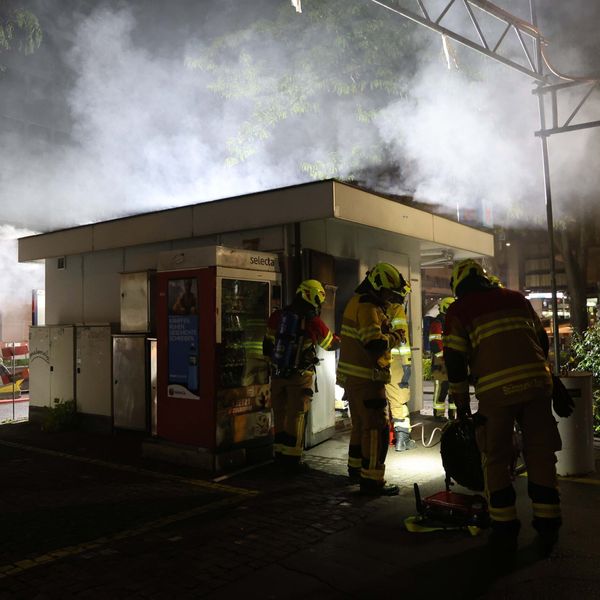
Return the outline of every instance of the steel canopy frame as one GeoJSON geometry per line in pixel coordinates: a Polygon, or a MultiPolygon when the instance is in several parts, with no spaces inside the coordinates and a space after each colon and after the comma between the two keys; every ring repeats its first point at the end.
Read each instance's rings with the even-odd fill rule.
{"type": "Polygon", "coordinates": [[[379,0],[370,0],[371,2],[456,41],[527,75],[538,81],[544,81],[544,74],[538,67],[537,62],[525,43],[525,39],[529,39],[539,43],[542,38],[537,29],[529,23],[511,15],[505,11],[485,0],[448,0],[446,5],[441,11],[437,18],[432,17],[426,7],[423,0],[413,0],[421,15],[399,5],[379,0]],[[478,41],[472,40],[444,26],[443,22],[448,20],[449,11],[452,7],[460,4],[464,6],[475,33],[478,41]],[[482,14],[490,15],[504,24],[504,29],[495,43],[485,34],[481,25],[481,18],[482,14]],[[516,34],[522,51],[522,63],[501,52],[506,47],[502,45],[507,36],[511,31],[516,34]]]}
{"type": "Polygon", "coordinates": [[[554,360],[554,373],[560,373],[558,314],[554,234],[549,156],[547,139],[551,135],[596,127],[600,126],[600,120],[571,124],[592,95],[600,89],[600,79],[594,78],[563,76],[551,66],[544,53],[545,41],[538,28],[534,0],[529,0],[531,22],[524,21],[486,0],[448,0],[436,19],[430,15],[423,0],[412,0],[414,7],[419,10],[420,14],[402,6],[398,3],[393,6],[382,0],[369,1],[481,53],[532,78],[537,85],[533,93],[538,95],[538,101],[541,129],[535,133],[541,140],[548,236],[550,253],[550,268],[552,299],[552,321],[554,360]],[[462,4],[476,34],[474,41],[442,25],[452,7],[462,4]],[[587,86],[578,104],[563,121],[559,120],[559,92],[576,86],[587,86]],[[483,14],[490,15],[504,24],[504,30],[494,43],[484,34],[480,19],[483,14]],[[520,62],[511,55],[502,54],[503,42],[511,31],[516,34],[522,53],[520,62]],[[550,95],[552,127],[546,128],[546,95],[550,95]],[[525,40],[534,46],[535,57],[530,51],[525,40]]]}

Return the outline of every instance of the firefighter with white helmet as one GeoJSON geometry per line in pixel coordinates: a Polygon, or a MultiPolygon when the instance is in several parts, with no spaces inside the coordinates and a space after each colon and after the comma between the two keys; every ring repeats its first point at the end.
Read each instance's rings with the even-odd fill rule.
{"type": "MultiPolygon", "coordinates": [[[[533,527],[537,530],[543,548],[549,549],[556,540],[561,522],[561,515],[555,465],[555,452],[561,448],[561,442],[552,410],[552,377],[547,361],[549,345],[547,336],[538,316],[527,299],[518,292],[491,285],[482,267],[475,260],[469,259],[455,263],[450,286],[457,299],[447,310],[444,335],[444,356],[450,384],[450,394],[457,407],[460,419],[470,415],[469,381],[473,381],[479,405],[476,434],[478,445],[482,455],[482,463],[492,529],[491,540],[493,547],[505,553],[515,551],[520,526],[515,505],[516,495],[512,485],[510,464],[513,452],[513,429],[516,420],[522,433],[523,454],[528,472],[528,492],[533,508],[533,527]]],[[[555,411],[560,415],[563,408],[554,399],[555,411]]]]}
{"type": "Polygon", "coordinates": [[[337,371],[337,383],[345,389],[352,417],[352,428],[348,464],[349,475],[359,481],[362,493],[376,495],[395,495],[399,493],[398,486],[385,484],[385,460],[389,445],[389,423],[386,384],[391,382],[390,365],[392,349],[401,346],[404,335],[392,328],[387,312],[393,302],[400,303],[409,289],[406,282],[395,266],[381,261],[369,271],[344,309],[341,336],[341,348],[337,371]]]}
{"type": "Polygon", "coordinates": [[[272,367],[271,390],[271,399],[274,416],[274,449],[276,462],[291,470],[301,471],[306,468],[302,460],[306,420],[313,394],[313,383],[317,361],[315,345],[327,350],[333,350],[338,347],[339,339],[329,329],[319,316],[321,308],[326,296],[323,286],[318,280],[308,279],[301,282],[292,303],[283,309],[275,311],[269,319],[263,345],[263,354],[270,358],[272,367]]]}
{"type": "MultiPolygon", "coordinates": [[[[455,300],[455,298],[448,296],[439,301],[438,306],[438,314],[430,324],[429,331],[429,341],[432,359],[431,365],[432,375],[434,382],[433,407],[433,415],[438,420],[444,420],[446,412],[446,402],[448,394],[448,379],[443,357],[443,343],[442,339],[446,312],[448,308],[455,300]]],[[[448,419],[452,420],[456,418],[456,407],[450,400],[448,403],[448,419]]]]}

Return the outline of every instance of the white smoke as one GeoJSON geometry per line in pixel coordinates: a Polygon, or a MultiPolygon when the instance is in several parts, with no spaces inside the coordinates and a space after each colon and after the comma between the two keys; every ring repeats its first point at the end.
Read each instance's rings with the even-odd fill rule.
{"type": "Polygon", "coordinates": [[[18,263],[17,238],[34,234],[35,232],[6,225],[0,225],[0,270],[2,281],[0,288],[0,340],[7,342],[9,341],[20,342],[27,340],[27,326],[30,321],[32,306],[32,290],[37,289],[44,289],[44,265],[40,263],[18,263]]]}
{"type": "MultiPolygon", "coordinates": [[[[427,42],[405,97],[391,101],[378,112],[372,127],[357,124],[355,110],[349,98],[330,94],[314,98],[317,108],[278,122],[267,135],[254,132],[252,154],[232,165],[229,142],[248,126],[258,105],[267,107],[281,92],[278,78],[267,71],[243,84],[259,86],[252,97],[224,97],[214,92],[214,73],[188,67],[185,43],[165,51],[165,43],[152,46],[142,18],[144,3],[136,9],[101,5],[86,16],[61,15],[73,21],[68,53],[62,57],[71,70],[64,94],[72,123],[70,144],[41,146],[31,142],[28,130],[0,133],[3,220],[38,230],[56,229],[151,210],[215,199],[302,182],[313,176],[351,175],[390,160],[399,167],[403,179],[388,174],[369,181],[383,192],[411,193],[421,200],[447,205],[451,211],[483,205],[493,208],[496,223],[512,224],[525,220],[542,224],[545,214],[539,141],[533,134],[540,126],[532,80],[449,40],[451,70],[438,35],[414,25],[414,34],[427,42]],[[329,173],[332,153],[336,170],[329,173]]],[[[560,71],[582,73],[594,68],[597,47],[596,19],[579,17],[591,8],[581,0],[567,3],[539,0],[540,28],[549,40],[548,55],[560,71]]],[[[549,146],[554,197],[558,210],[575,196],[595,201],[600,182],[598,129],[552,137],[549,146]]],[[[312,61],[329,32],[310,18],[311,2],[304,3],[294,46],[283,46],[274,34],[259,30],[248,34],[237,49],[224,52],[229,67],[247,76],[244,51],[277,73],[291,61],[287,51],[312,61]]],[[[4,228],[0,233],[7,245],[3,268],[11,283],[0,300],[7,302],[17,295],[25,301],[32,288],[43,285],[40,265],[17,265],[14,237],[24,233],[4,228]]],[[[205,20],[196,27],[200,41],[193,46],[194,55],[200,58],[214,35],[239,30],[234,3],[207,3],[205,20]]],[[[508,0],[497,4],[527,20],[526,1],[508,0]]],[[[582,116],[598,121],[600,106],[591,102],[582,116]]],[[[373,5],[371,13],[389,19],[403,19],[373,5]]],[[[373,104],[365,91],[365,111],[381,105],[381,94],[373,104]]],[[[263,0],[259,7],[279,8],[282,2],[263,0]]],[[[44,96],[33,86],[27,93],[35,101],[44,96]]],[[[253,11],[247,11],[246,22],[253,22],[253,11]]],[[[292,75],[301,82],[303,72],[292,75]]],[[[571,108],[579,101],[573,94],[571,108]]]]}

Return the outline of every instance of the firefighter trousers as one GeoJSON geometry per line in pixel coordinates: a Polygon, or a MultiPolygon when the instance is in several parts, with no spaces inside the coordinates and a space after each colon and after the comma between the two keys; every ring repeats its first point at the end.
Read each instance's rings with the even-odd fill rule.
{"type": "Polygon", "coordinates": [[[433,408],[433,415],[436,417],[444,417],[446,412],[446,400],[448,399],[448,418],[452,419],[456,418],[456,405],[452,402],[448,398],[449,383],[447,379],[434,379],[433,408]]]}
{"type": "Polygon", "coordinates": [[[486,492],[492,525],[518,521],[515,505],[516,497],[512,484],[512,463],[514,459],[513,436],[515,420],[519,425],[522,435],[522,451],[528,474],[528,490],[532,503],[534,522],[560,525],[560,505],[556,474],[556,459],[555,452],[561,449],[561,442],[556,422],[551,409],[551,399],[547,397],[507,406],[491,406],[480,404],[478,414],[484,417],[484,423],[476,428],[477,443],[481,453],[486,492]]]}
{"type": "Polygon", "coordinates": [[[300,462],[303,453],[306,419],[313,394],[313,373],[295,373],[285,378],[272,377],[271,386],[271,400],[274,417],[274,449],[276,458],[282,458],[289,462],[300,462]]]}
{"type": "Polygon", "coordinates": [[[394,428],[399,427],[408,432],[410,431],[410,413],[407,405],[410,399],[410,389],[409,385],[411,373],[411,369],[410,365],[403,365],[397,360],[393,360],[390,370],[392,381],[385,386],[390,411],[394,426],[394,428]]]}
{"type": "Polygon", "coordinates": [[[347,395],[352,421],[352,426],[349,449],[348,469],[350,475],[359,475],[361,486],[366,487],[379,487],[384,485],[385,461],[389,444],[389,428],[388,407],[384,382],[366,381],[348,384],[345,389],[347,395]]]}

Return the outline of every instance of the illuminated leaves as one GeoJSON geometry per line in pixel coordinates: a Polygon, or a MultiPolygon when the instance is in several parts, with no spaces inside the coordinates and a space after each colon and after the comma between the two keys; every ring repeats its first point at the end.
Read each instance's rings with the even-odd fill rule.
{"type": "Polygon", "coordinates": [[[15,50],[26,55],[33,53],[40,46],[42,39],[42,31],[37,17],[32,13],[26,10],[19,8],[13,8],[8,2],[0,2],[0,51],[6,51],[15,50]]]}
{"type": "MultiPolygon", "coordinates": [[[[272,138],[282,132],[284,123],[294,123],[294,127],[316,122],[310,116],[320,115],[327,121],[338,106],[343,106],[344,115],[336,114],[337,119],[354,119],[355,129],[375,127],[373,123],[379,109],[387,104],[391,97],[399,97],[406,92],[408,75],[414,71],[418,46],[407,23],[399,19],[392,19],[369,3],[350,3],[345,0],[305,0],[301,16],[285,5],[270,18],[261,18],[248,28],[215,38],[208,46],[194,52],[185,63],[191,68],[201,70],[209,78],[208,88],[223,99],[237,101],[243,118],[236,133],[228,139],[226,164],[232,166],[244,161],[255,154],[272,138]]],[[[302,171],[317,179],[351,169],[346,159],[343,166],[333,153],[327,157],[300,165],[302,171]]],[[[359,160],[359,153],[349,152],[349,158],[359,160]]],[[[376,151],[368,150],[364,154],[370,156],[376,151]]]]}

